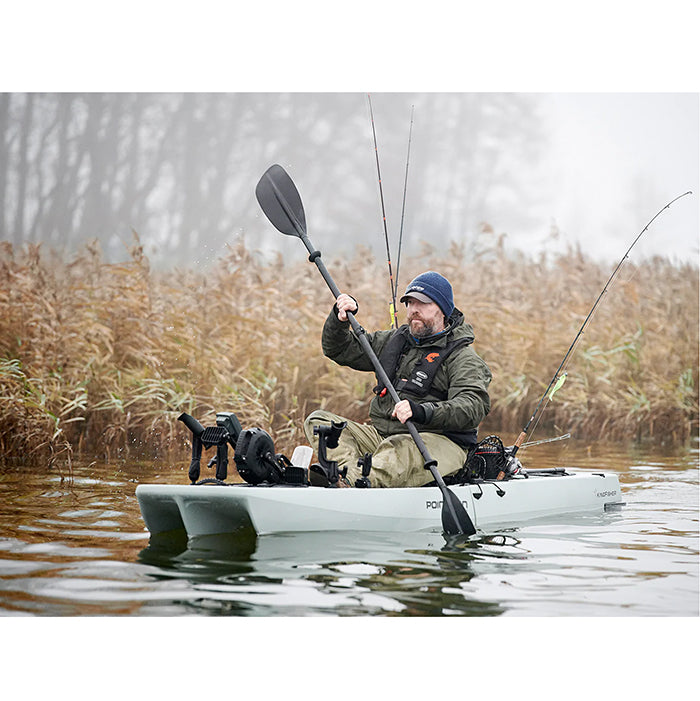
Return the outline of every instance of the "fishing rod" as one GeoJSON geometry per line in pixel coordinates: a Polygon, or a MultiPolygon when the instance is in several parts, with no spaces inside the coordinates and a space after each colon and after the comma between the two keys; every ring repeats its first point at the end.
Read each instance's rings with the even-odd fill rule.
{"type": "Polygon", "coordinates": [[[409,130],[404,186],[403,195],[401,219],[398,245],[397,250],[396,278],[395,289],[399,289],[398,288],[403,232],[405,208],[408,176],[411,145],[412,132],[414,117],[414,107],[412,104],[411,119],[409,130]]]}
{"type": "Polygon", "coordinates": [[[535,410],[510,450],[510,457],[514,458],[519,448],[522,447],[531,425],[536,418],[539,423],[539,418],[546,405],[556,392],[563,384],[566,378],[566,373],[562,372],[567,362],[571,356],[586,327],[600,303],[608,288],[624,263],[633,247],[658,216],[680,198],[693,193],[688,191],[673,199],[655,214],[633,241],[622,258],[617,265],[585,319],[577,334],[536,407],[535,410]]]}
{"type": "Polygon", "coordinates": [[[369,94],[367,95],[372,129],[377,170],[384,232],[391,293],[391,303],[390,312],[391,322],[394,328],[398,329],[398,321],[396,309],[396,288],[394,282],[391,260],[385,208],[381,175],[375,126],[372,107],[371,98],[369,94]]]}

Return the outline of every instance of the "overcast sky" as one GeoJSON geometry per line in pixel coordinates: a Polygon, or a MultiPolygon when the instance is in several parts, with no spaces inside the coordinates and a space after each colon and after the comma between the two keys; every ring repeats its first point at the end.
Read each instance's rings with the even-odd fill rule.
{"type": "Polygon", "coordinates": [[[666,255],[675,260],[698,260],[699,103],[698,94],[643,94],[637,93],[583,94],[552,93],[545,96],[550,108],[552,147],[547,165],[551,199],[543,206],[542,216],[551,214],[565,237],[580,241],[586,252],[603,257],[620,258],[637,235],[657,212],[675,197],[691,189],[694,195],[682,198],[660,216],[634,247],[635,255],[666,255]]]}
{"type": "MultiPolygon", "coordinates": [[[[561,3],[550,0],[484,2],[444,2],[428,13],[423,4],[359,0],[334,12],[327,3],[311,0],[239,6],[202,0],[197,3],[138,2],[106,3],[108,22],[84,0],[67,0],[59,5],[49,2],[14,4],[2,9],[8,31],[0,47],[0,61],[14,68],[0,76],[0,91],[347,91],[370,92],[495,91],[548,93],[550,127],[555,143],[543,176],[548,192],[541,213],[542,221],[556,223],[566,240],[580,241],[588,254],[617,260],[650,218],[664,205],[687,190],[694,191],[661,215],[635,248],[636,255],[664,254],[679,260],[698,260],[699,144],[697,23],[687,14],[687,3],[676,0],[645,4],[612,0],[592,0],[564,14],[561,3]]],[[[517,231],[517,245],[536,246],[543,227],[534,232],[517,231]]]]}

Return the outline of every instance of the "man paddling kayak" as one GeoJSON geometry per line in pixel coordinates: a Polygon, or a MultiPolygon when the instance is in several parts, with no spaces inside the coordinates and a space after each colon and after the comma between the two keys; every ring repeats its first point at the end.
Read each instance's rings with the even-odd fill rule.
{"type": "MultiPolygon", "coordinates": [[[[438,463],[438,469],[443,476],[456,472],[464,465],[469,448],[476,444],[478,426],[491,409],[488,388],[492,377],[489,368],[473,349],[474,332],[454,304],[452,287],[448,280],[432,270],[415,277],[400,301],[406,305],[408,323],[397,330],[384,330],[366,334],[366,338],[379,358],[401,400],[395,404],[385,387],[377,385],[369,410],[370,424],[360,424],[323,410],[314,411],[306,419],[304,429],[308,440],[318,449],[318,440],[313,427],[332,422],[347,422],[336,448],[327,450],[327,458],[338,463],[339,469],[348,468],[344,486],[352,485],[362,473],[357,461],[367,453],[372,453],[371,484],[375,487],[397,487],[420,486],[433,481],[430,472],[424,469],[424,460],[405,424],[408,418],[416,425],[429,452],[438,463]]],[[[342,292],[323,326],[322,343],[324,354],[338,364],[362,371],[373,371],[373,366],[348,323],[347,312],[356,313],[358,306],[355,299],[342,292]]]]}

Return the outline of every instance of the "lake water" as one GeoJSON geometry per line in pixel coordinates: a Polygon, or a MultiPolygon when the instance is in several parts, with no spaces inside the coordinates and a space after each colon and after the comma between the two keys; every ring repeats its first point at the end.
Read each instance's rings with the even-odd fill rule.
{"type": "Polygon", "coordinates": [[[320,533],[241,539],[219,538],[149,540],[135,496],[137,483],[187,483],[187,463],[166,469],[142,464],[76,465],[72,478],[34,469],[0,471],[0,651],[6,676],[49,697],[78,690],[120,700],[137,689],[183,696],[231,693],[231,679],[219,670],[233,670],[236,692],[303,693],[305,698],[326,698],[330,687],[341,700],[367,693],[370,678],[372,693],[414,698],[450,688],[462,694],[466,677],[471,695],[509,699],[529,688],[540,700],[561,698],[563,678],[576,678],[574,699],[623,693],[638,700],[666,694],[669,669],[679,689],[695,683],[699,612],[698,506],[698,446],[666,450],[571,442],[529,448],[520,455],[526,467],[570,466],[619,474],[625,505],[618,511],[537,522],[493,533],[480,533],[465,542],[449,542],[439,533],[320,533]],[[448,660],[457,661],[464,674],[440,674],[448,660]],[[420,659],[421,672],[412,675],[410,665],[420,659]]]}
{"type": "Polygon", "coordinates": [[[466,542],[449,543],[440,533],[321,533],[265,536],[257,539],[210,538],[149,541],[134,493],[137,483],[187,483],[186,464],[166,469],[140,464],[76,465],[72,478],[38,470],[5,470],[0,476],[0,616],[244,616],[248,617],[333,616],[439,617],[446,616],[515,617],[698,617],[699,611],[698,532],[698,446],[664,452],[636,447],[596,444],[591,448],[573,441],[530,448],[521,453],[524,465],[547,467],[561,464],[619,474],[625,505],[621,510],[554,521],[540,521],[493,533],[481,533],[466,542]]]}

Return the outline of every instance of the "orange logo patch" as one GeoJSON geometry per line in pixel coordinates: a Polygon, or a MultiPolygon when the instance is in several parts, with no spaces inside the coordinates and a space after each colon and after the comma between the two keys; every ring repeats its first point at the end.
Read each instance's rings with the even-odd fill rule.
{"type": "Polygon", "coordinates": [[[431,363],[438,359],[440,355],[439,353],[435,352],[428,355],[426,357],[427,362],[431,363]]]}

